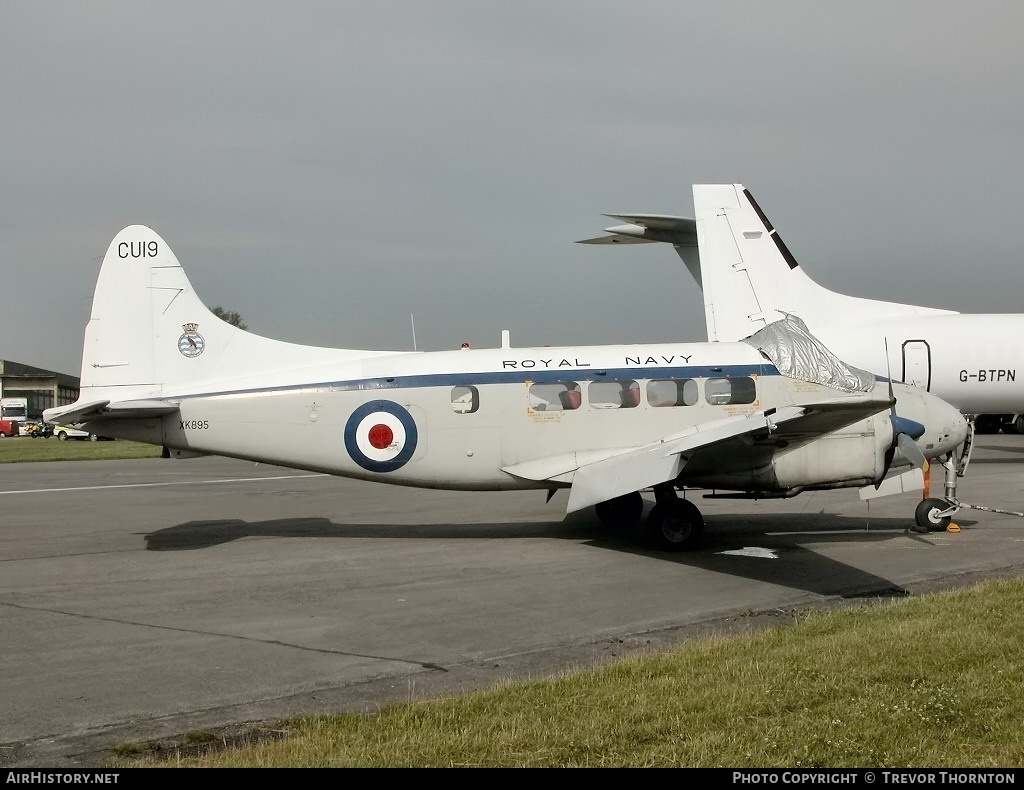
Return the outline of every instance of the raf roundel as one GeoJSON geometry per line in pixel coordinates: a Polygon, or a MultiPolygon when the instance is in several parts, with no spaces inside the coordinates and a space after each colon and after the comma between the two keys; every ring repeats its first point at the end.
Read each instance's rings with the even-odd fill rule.
{"type": "Polygon", "coordinates": [[[365,404],[354,411],[346,423],[344,436],[346,448],[351,458],[361,467],[371,472],[388,472],[397,470],[409,461],[416,449],[418,434],[415,422],[409,411],[399,404],[390,401],[378,400],[365,404]]]}

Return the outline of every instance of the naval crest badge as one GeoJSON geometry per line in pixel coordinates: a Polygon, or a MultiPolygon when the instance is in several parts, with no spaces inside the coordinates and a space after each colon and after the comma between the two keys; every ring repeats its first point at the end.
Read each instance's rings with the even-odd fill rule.
{"type": "Polygon", "coordinates": [[[187,323],[183,325],[184,333],[178,338],[178,347],[181,354],[188,358],[192,358],[196,357],[202,353],[205,347],[205,341],[202,335],[198,333],[198,323],[187,323]]]}

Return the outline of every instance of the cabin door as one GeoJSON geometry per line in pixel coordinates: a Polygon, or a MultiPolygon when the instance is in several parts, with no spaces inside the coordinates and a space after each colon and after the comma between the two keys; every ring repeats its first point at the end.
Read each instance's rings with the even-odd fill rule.
{"type": "Polygon", "coordinates": [[[926,340],[906,340],[902,346],[903,368],[902,380],[906,383],[926,390],[930,390],[931,367],[930,348],[926,340]]]}

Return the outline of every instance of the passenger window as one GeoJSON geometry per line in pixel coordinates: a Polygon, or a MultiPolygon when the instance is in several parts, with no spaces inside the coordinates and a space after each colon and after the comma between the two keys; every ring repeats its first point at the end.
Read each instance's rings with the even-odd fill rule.
{"type": "Polygon", "coordinates": [[[535,411],[550,411],[573,410],[578,409],[581,403],[582,394],[578,384],[574,382],[554,382],[550,383],[538,383],[531,386],[529,392],[529,400],[530,408],[535,411]]]}
{"type": "Polygon", "coordinates": [[[693,379],[669,379],[667,380],[650,380],[647,385],[647,395],[648,403],[655,407],[694,406],[699,401],[699,393],[697,381],[693,379]]]}
{"type": "Polygon", "coordinates": [[[633,408],[640,404],[640,391],[639,384],[632,380],[611,380],[609,381],[594,381],[588,387],[588,397],[591,407],[601,409],[633,408]]]}
{"type": "Polygon", "coordinates": [[[755,381],[749,377],[738,377],[736,378],[718,378],[708,379],[705,385],[705,396],[708,403],[714,405],[747,404],[752,403],[756,400],[755,381]]]}
{"type": "Polygon", "coordinates": [[[457,386],[452,388],[451,395],[451,403],[454,412],[460,414],[473,413],[477,411],[479,407],[479,393],[476,387],[472,386],[457,386]]]}
{"type": "Polygon", "coordinates": [[[638,382],[630,380],[623,383],[621,394],[623,408],[633,408],[638,406],[641,398],[640,389],[638,382]]]}

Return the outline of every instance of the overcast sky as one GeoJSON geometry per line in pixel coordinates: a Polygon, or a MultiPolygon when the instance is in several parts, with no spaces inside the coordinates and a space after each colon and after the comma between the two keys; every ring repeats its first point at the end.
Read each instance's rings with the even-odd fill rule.
{"type": "Polygon", "coordinates": [[[699,291],[669,246],[597,247],[575,244],[614,223],[601,213],[644,212],[692,216],[692,183],[745,183],[812,279],[842,292],[971,312],[1021,312],[1024,278],[1020,236],[1024,161],[1024,4],[1017,2],[529,2],[210,2],[47,2],[6,0],[0,28],[0,274],[0,357],[77,375],[96,274],[108,243],[123,226],[146,223],[173,248],[203,302],[239,311],[256,334],[312,345],[408,350],[428,350],[496,346],[507,328],[514,346],[705,340],[699,291]]]}

